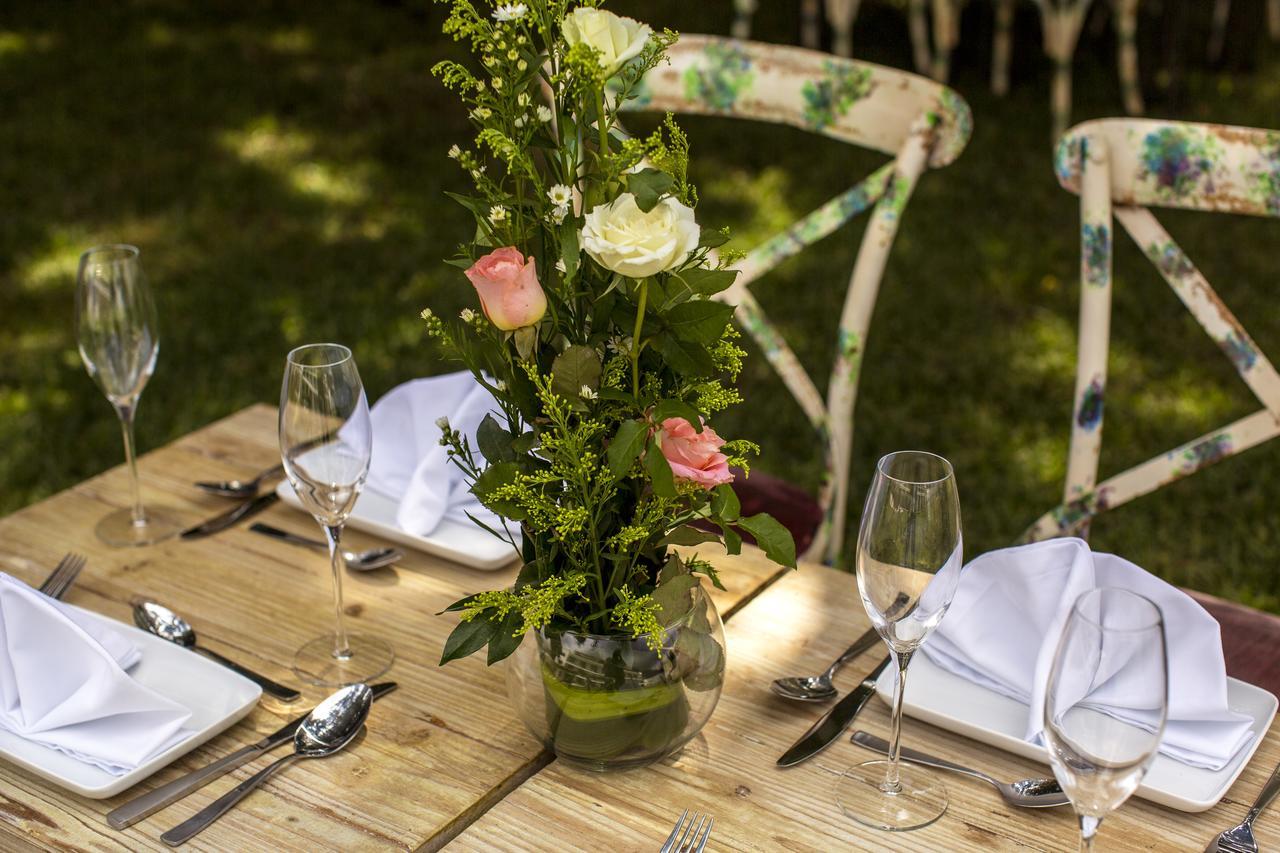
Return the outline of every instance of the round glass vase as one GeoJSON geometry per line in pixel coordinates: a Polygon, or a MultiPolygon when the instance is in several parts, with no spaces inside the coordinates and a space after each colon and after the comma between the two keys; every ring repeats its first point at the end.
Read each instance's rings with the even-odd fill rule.
{"type": "Polygon", "coordinates": [[[719,699],[724,679],[725,645],[722,624],[714,603],[699,586],[691,590],[692,609],[658,634],[640,636],[531,632],[507,661],[507,692],[519,716],[530,730],[559,759],[592,771],[620,770],[652,764],[673,753],[695,737],[709,719],[719,699]]]}

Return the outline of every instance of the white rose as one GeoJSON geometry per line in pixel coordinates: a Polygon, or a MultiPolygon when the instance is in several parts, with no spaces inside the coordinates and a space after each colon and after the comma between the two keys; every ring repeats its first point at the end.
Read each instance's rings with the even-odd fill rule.
{"type": "Polygon", "coordinates": [[[604,69],[606,77],[612,76],[628,61],[640,54],[652,33],[651,27],[630,18],[622,17],[610,12],[590,7],[579,7],[563,21],[563,35],[569,45],[585,44],[599,52],[601,65],[604,69]]]}
{"type": "Polygon", "coordinates": [[[695,220],[693,210],[671,197],[664,198],[648,213],[641,211],[632,193],[625,193],[609,204],[598,205],[587,214],[581,234],[581,245],[590,256],[605,268],[632,278],[644,278],[673,268],[684,262],[697,247],[700,239],[700,229],[695,220]]]}

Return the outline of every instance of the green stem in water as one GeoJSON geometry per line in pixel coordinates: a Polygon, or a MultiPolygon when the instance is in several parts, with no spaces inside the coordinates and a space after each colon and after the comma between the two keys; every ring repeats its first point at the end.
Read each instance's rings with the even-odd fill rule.
{"type": "Polygon", "coordinates": [[[630,349],[633,395],[638,401],[640,385],[638,365],[641,348],[640,339],[647,299],[647,279],[641,279],[639,286],[639,294],[638,309],[632,339],[632,344],[630,349]]]}
{"type": "Polygon", "coordinates": [[[597,117],[597,126],[599,137],[600,154],[603,158],[609,154],[608,133],[604,107],[605,100],[603,86],[597,93],[596,103],[597,117]]]}

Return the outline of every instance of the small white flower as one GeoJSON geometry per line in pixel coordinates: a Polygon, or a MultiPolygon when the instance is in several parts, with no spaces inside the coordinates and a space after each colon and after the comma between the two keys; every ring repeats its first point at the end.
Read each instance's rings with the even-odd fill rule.
{"type": "Polygon", "coordinates": [[[507,211],[504,207],[497,205],[493,205],[490,210],[488,216],[489,221],[494,224],[498,224],[506,220],[507,216],[507,211]]]}
{"type": "Polygon", "coordinates": [[[567,268],[563,259],[558,259],[554,265],[556,270],[563,274],[567,274],[567,268]]]}
{"type": "Polygon", "coordinates": [[[471,308],[465,308],[460,313],[460,319],[466,323],[471,323],[475,320],[476,314],[471,308]]]}
{"type": "Polygon", "coordinates": [[[526,123],[526,116],[520,116],[513,120],[514,127],[519,128],[525,127],[526,123]]]}
{"type": "Polygon", "coordinates": [[[528,11],[528,6],[524,3],[507,3],[497,6],[493,13],[492,17],[499,22],[510,22],[518,20],[524,17],[528,11]]]}
{"type": "Polygon", "coordinates": [[[491,81],[491,85],[495,91],[500,91],[504,85],[504,80],[500,77],[494,77],[491,81]]]}
{"type": "Polygon", "coordinates": [[[490,109],[485,107],[477,107],[471,113],[472,117],[480,121],[487,120],[492,114],[490,109]]]}
{"type": "Polygon", "coordinates": [[[519,56],[518,52],[514,48],[508,52],[507,57],[509,61],[515,61],[519,56]]]}
{"type": "Polygon", "coordinates": [[[496,391],[502,392],[505,391],[507,387],[505,382],[500,379],[495,379],[492,384],[496,391]]]}
{"type": "Polygon", "coordinates": [[[450,423],[447,416],[440,416],[435,422],[438,428],[445,432],[450,431],[450,423]]]}
{"type": "Polygon", "coordinates": [[[519,59],[517,63],[517,69],[522,72],[528,68],[528,62],[524,59],[519,59]]]}
{"type": "Polygon", "coordinates": [[[572,190],[569,186],[562,184],[555,184],[548,191],[548,197],[552,203],[558,206],[567,206],[572,200],[572,190]]]}
{"type": "Polygon", "coordinates": [[[426,308],[422,310],[420,315],[423,320],[430,320],[434,315],[432,309],[426,308]]]}
{"type": "Polygon", "coordinates": [[[548,215],[548,220],[553,224],[557,225],[561,224],[569,213],[569,209],[567,205],[557,205],[548,215]]]}
{"type": "Polygon", "coordinates": [[[583,399],[590,400],[594,400],[598,399],[598,393],[592,389],[587,385],[583,384],[580,389],[580,395],[583,399]]]}
{"type": "Polygon", "coordinates": [[[526,107],[530,105],[531,101],[529,94],[526,92],[521,92],[517,97],[517,103],[519,106],[526,107]]]}
{"type": "Polygon", "coordinates": [[[452,145],[448,151],[448,156],[452,159],[456,159],[460,158],[462,152],[459,146],[455,144],[456,145],[452,145]]]}
{"type": "Polygon", "coordinates": [[[536,116],[539,121],[545,123],[550,121],[552,117],[552,111],[546,106],[541,105],[536,108],[536,116]]]}

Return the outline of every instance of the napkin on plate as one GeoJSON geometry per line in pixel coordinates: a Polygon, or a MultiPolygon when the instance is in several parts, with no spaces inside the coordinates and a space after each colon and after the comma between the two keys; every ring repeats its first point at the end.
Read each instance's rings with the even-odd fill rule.
{"type": "Polygon", "coordinates": [[[141,655],[125,636],[42,594],[6,574],[0,573],[0,727],[119,776],[138,767],[191,734],[185,727],[190,711],[133,680],[125,671],[139,662],[141,655]]]}
{"type": "Polygon", "coordinates": [[[1076,598],[1093,587],[1122,587],[1147,597],[1161,609],[1165,625],[1168,660],[1169,712],[1159,752],[1189,765],[1218,771],[1252,740],[1250,717],[1228,710],[1225,668],[1218,622],[1186,594],[1130,562],[1110,554],[1092,552],[1083,539],[1063,538],[990,552],[973,560],[964,568],[955,597],[941,624],[920,648],[936,665],[1029,706],[1026,739],[1039,742],[1043,731],[1044,694],[1060,636],[1076,598]]]}
{"type": "Polygon", "coordinates": [[[409,381],[396,387],[380,398],[370,411],[373,433],[373,451],[366,487],[399,501],[396,524],[408,533],[421,536],[430,535],[444,518],[471,526],[468,513],[497,531],[501,529],[501,521],[472,495],[461,471],[448,459],[446,448],[440,445],[441,429],[436,421],[445,416],[452,427],[467,436],[478,460],[483,458],[476,445],[476,433],[484,416],[497,408],[490,394],[467,370],[454,373],[409,381]]]}

